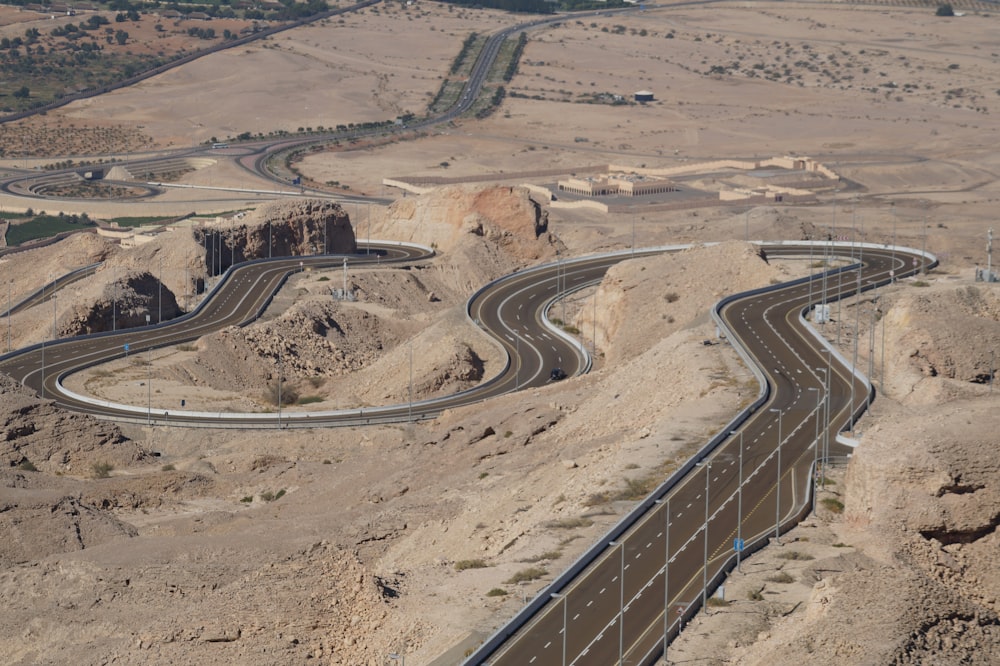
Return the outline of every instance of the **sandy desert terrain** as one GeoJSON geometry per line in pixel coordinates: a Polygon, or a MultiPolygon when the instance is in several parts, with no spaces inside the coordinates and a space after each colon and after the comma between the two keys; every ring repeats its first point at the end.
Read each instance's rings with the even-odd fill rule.
{"type": "MultiPolygon", "coordinates": [[[[321,382],[302,372],[301,389],[330,401],[392,402],[401,399],[408,347],[422,348],[414,372],[423,393],[475,381],[476,358],[488,374],[496,352],[467,327],[461,308],[471,291],[495,276],[555,257],[660,243],[729,241],[674,257],[625,262],[600,285],[596,320],[586,291],[567,303],[567,320],[595,334],[599,361],[592,374],[422,423],[357,430],[244,433],[111,426],[60,412],[11,385],[3,388],[6,431],[0,518],[9,537],[0,549],[1,653],[9,663],[269,663],[385,664],[389,653],[404,653],[411,664],[455,664],[620,517],[636,498],[613,499],[634,480],[663,477],[729,419],[752,391],[750,375],[726,345],[701,346],[712,333],[707,310],[721,295],[802,274],[795,262],[764,264],[741,239],[816,238],[828,233],[929,249],[943,261],[933,274],[885,289],[881,396],[859,426],[863,445],[835,481],[818,516],[789,535],[797,541],[756,554],[726,586],[730,604],[698,618],[672,648],[685,658],[726,663],[997,663],[1000,593],[995,578],[999,469],[992,454],[995,393],[988,384],[1000,335],[1000,293],[996,284],[973,283],[973,269],[986,263],[986,235],[999,199],[994,150],[999,124],[996,18],[990,5],[954,3],[964,17],[935,18],[933,6],[725,3],[576,19],[531,32],[521,65],[497,114],[385,147],[313,154],[300,166],[315,182],[338,181],[360,194],[392,194],[383,177],[493,177],[507,187],[526,181],[517,172],[613,163],[653,167],[729,157],[808,154],[841,173],[810,205],[722,206],[681,211],[605,214],[550,208],[547,235],[524,234],[524,189],[501,187],[485,209],[461,185],[380,207],[347,204],[356,232],[435,244],[442,254],[420,277],[359,271],[349,277],[366,297],[354,306],[331,306],[317,275],[288,285],[266,317],[239,336],[229,331],[156,356],[151,366],[121,363],[73,380],[97,393],[124,399],[153,371],[158,400],[193,399],[257,409],[267,382],[265,341],[286,338],[303,322],[336,320],[344,331],[321,382]],[[641,88],[655,92],[654,103],[611,105],[600,94],[630,95],[641,88]],[[465,231],[470,216],[517,243],[500,244],[465,231]],[[243,371],[239,392],[211,381],[225,368],[243,371]],[[507,583],[528,567],[544,570],[535,581],[507,583]],[[657,298],[669,286],[681,300],[657,298]]],[[[524,17],[419,2],[391,5],[200,60],[149,82],[18,124],[26,134],[43,123],[140,125],[156,147],[192,145],[214,136],[386,118],[427,103],[467,34],[520,22],[524,17]]],[[[104,260],[126,273],[165,256],[172,282],[198,266],[197,244],[172,242],[129,251],[103,241],[78,239],[0,261],[15,301],[60,268],[104,260]]],[[[197,195],[172,193],[146,205],[112,202],[62,203],[59,208],[110,217],[142,210],[189,212],[197,195]]],[[[188,184],[266,185],[221,160],[186,176],[188,184]]],[[[13,318],[17,344],[39,339],[53,315],[48,307],[13,318]]],[[[234,210],[247,200],[215,194],[199,213],[234,210]]],[[[83,301],[112,281],[113,269],[77,291],[83,301]]],[[[843,319],[863,321],[871,302],[849,303],[843,319]]],[[[27,203],[4,195],[4,208],[27,203]]]]}

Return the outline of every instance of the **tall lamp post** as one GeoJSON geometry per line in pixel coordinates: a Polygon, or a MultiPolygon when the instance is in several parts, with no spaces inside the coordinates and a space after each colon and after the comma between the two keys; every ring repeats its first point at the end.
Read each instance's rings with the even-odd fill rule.
{"type": "Polygon", "coordinates": [[[563,610],[562,652],[562,666],[566,666],[567,654],[567,618],[568,614],[567,610],[568,604],[568,598],[566,594],[562,593],[550,593],[551,598],[559,600],[562,600],[563,610]]]}
{"type": "MultiPolygon", "coordinates": [[[[147,426],[151,425],[151,354],[152,346],[151,344],[147,351],[147,369],[148,373],[147,380],[147,426]]],[[[150,323],[150,314],[147,313],[145,316],[147,327],[150,323]]]]}
{"type": "MultiPolygon", "coordinates": [[[[162,280],[163,276],[162,255],[159,255],[159,266],[158,289],[157,306],[158,304],[158,313],[157,324],[162,323],[162,280]]],[[[147,315],[147,326],[149,323],[149,318],[147,315]]]]}
{"type": "MultiPolygon", "coordinates": [[[[814,441],[813,445],[814,451],[814,459],[813,472],[815,476],[819,476],[819,464],[818,455],[820,444],[819,428],[820,416],[820,400],[822,393],[820,387],[808,387],[807,391],[816,391],[815,424],[814,441]]],[[[818,479],[814,477],[813,484],[813,502],[815,511],[817,491],[817,483],[818,479]]]]}
{"type": "MultiPolygon", "coordinates": [[[[739,546],[737,549],[737,571],[742,572],[741,565],[742,541],[742,524],[743,520],[742,509],[743,468],[743,450],[744,446],[743,439],[743,430],[739,430],[739,482],[737,494],[738,501],[737,530],[737,539],[739,546]]],[[[733,432],[729,434],[737,434],[733,432]]]]}
{"type": "Polygon", "coordinates": [[[707,584],[708,548],[709,526],[709,495],[712,460],[707,460],[700,464],[706,469],[705,492],[704,536],[703,549],[703,577],[702,606],[706,615],[709,614],[707,602],[707,584]]]}
{"type": "Polygon", "coordinates": [[[782,427],[782,411],[776,408],[772,408],[768,411],[778,413],[778,433],[777,456],[776,508],[775,542],[780,544],[780,496],[781,468],[782,427]]]}
{"type": "Polygon", "coordinates": [[[609,542],[609,546],[620,547],[621,554],[619,580],[620,586],[619,632],[619,657],[618,664],[623,664],[623,645],[624,641],[623,636],[624,590],[624,580],[625,546],[624,540],[609,542]]]}
{"type": "Polygon", "coordinates": [[[670,527],[670,501],[668,496],[667,498],[654,500],[656,504],[665,504],[664,530],[665,552],[664,579],[664,619],[663,660],[665,664],[670,664],[667,655],[669,635],[669,610],[670,606],[669,595],[669,571],[670,549],[669,531],[670,527]]]}
{"type": "MultiPolygon", "coordinates": [[[[43,333],[41,345],[41,397],[44,401],[45,395],[45,387],[44,383],[45,377],[45,338],[43,333]]],[[[44,299],[44,284],[43,286],[43,301],[44,299]]]]}
{"type": "Polygon", "coordinates": [[[283,376],[282,357],[279,349],[278,360],[278,376],[277,399],[278,416],[277,421],[278,428],[281,429],[282,401],[282,382],[283,376]]]}

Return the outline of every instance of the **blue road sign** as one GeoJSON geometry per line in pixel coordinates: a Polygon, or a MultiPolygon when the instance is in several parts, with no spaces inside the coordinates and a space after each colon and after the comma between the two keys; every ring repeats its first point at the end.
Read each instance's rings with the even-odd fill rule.
{"type": "Polygon", "coordinates": [[[129,351],[130,347],[129,343],[125,343],[124,346],[124,351],[127,352],[129,351]]]}
{"type": "Polygon", "coordinates": [[[737,552],[742,552],[745,547],[745,540],[736,538],[738,539],[734,539],[734,550],[737,552]]]}

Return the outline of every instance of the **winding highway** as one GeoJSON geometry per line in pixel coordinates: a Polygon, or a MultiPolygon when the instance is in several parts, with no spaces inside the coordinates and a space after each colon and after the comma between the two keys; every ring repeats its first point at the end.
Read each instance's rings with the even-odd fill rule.
{"type": "Polygon", "coordinates": [[[811,304],[826,302],[874,287],[936,265],[936,259],[913,249],[783,244],[777,247],[763,246],[768,256],[793,255],[811,261],[827,250],[852,262],[836,280],[818,276],[727,298],[714,309],[719,327],[763,378],[762,393],[752,407],[738,416],[692,459],[622,521],[464,663],[497,666],[651,664],[668,652],[668,641],[701,606],[704,599],[735,564],[738,539],[744,554],[760,548],[796,523],[811,505],[812,479],[817,463],[827,456],[844,456],[851,449],[836,439],[838,434],[870,401],[870,386],[834,351],[828,348],[801,317],[811,304]]]}
{"type": "MultiPolygon", "coordinates": [[[[850,451],[836,435],[869,404],[872,388],[801,317],[811,304],[830,302],[936,265],[936,258],[915,250],[871,245],[774,243],[760,245],[767,257],[793,257],[812,263],[824,253],[845,258],[850,264],[833,272],[728,297],[713,310],[719,328],[759,376],[762,391],[753,405],[735,418],[695,456],[471,656],[465,663],[520,666],[526,664],[566,665],[651,664],[667,649],[667,640],[700,606],[703,598],[734,564],[734,540],[742,540],[748,553],[794,524],[811,504],[812,477],[818,460],[850,451]]],[[[450,396],[399,405],[331,412],[247,414],[169,411],[138,405],[120,405],[71,393],[61,383],[67,375],[124,355],[126,343],[133,354],[188,341],[227,326],[242,326],[256,319],[291,273],[308,269],[339,268],[345,260],[354,265],[423,261],[433,254],[428,248],[379,242],[366,248],[374,254],[296,257],[236,264],[195,312],[160,325],[48,342],[0,356],[0,369],[68,409],[110,419],[162,425],[217,427],[320,427],[408,421],[433,417],[444,410],[550,382],[549,370],[558,366],[572,376],[589,370],[590,357],[580,343],[551,323],[546,313],[559,298],[599,282],[609,267],[625,259],[679,250],[688,246],[653,248],[565,260],[515,273],[485,286],[467,302],[468,317],[504,348],[508,361],[501,371],[475,388],[450,396]]]]}

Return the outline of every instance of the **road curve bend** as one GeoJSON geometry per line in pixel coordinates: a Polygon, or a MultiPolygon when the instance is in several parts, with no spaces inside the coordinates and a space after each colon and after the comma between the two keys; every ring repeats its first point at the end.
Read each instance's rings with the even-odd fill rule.
{"type": "Polygon", "coordinates": [[[760,548],[795,524],[811,507],[814,472],[818,461],[850,451],[838,434],[863,411],[874,393],[870,383],[809,324],[803,316],[812,305],[833,302],[854,293],[868,290],[937,265],[937,258],[914,249],[868,244],[787,242],[759,244],[767,256],[798,257],[811,263],[832,255],[845,258],[849,265],[791,282],[730,296],[712,309],[720,334],[731,342],[761,382],[757,399],[713,437],[701,450],[651,494],[464,662],[468,666],[562,665],[597,666],[656,663],[667,652],[670,639],[737,562],[736,546],[741,541],[741,556],[760,548]]]}

